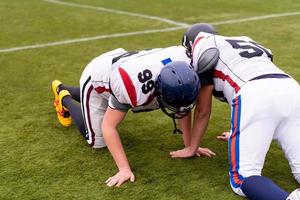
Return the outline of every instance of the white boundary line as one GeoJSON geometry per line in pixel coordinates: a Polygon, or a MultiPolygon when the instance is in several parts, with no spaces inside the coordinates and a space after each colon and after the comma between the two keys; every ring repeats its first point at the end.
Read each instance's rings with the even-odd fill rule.
{"type": "Polygon", "coordinates": [[[153,16],[137,13],[122,11],[119,10],[106,8],[102,7],[98,7],[82,4],[73,3],[65,2],[57,0],[43,0],[50,3],[60,4],[73,7],[82,8],[100,11],[103,12],[107,12],[124,15],[138,17],[153,20],[155,20],[178,26],[186,27],[190,25],[189,24],[178,22],[168,19],[155,16],[153,16]]]}
{"type": "Polygon", "coordinates": [[[176,30],[183,29],[183,27],[173,27],[171,28],[161,29],[147,30],[134,32],[120,33],[106,35],[102,35],[91,37],[80,38],[67,40],[55,42],[40,44],[32,45],[17,47],[10,48],[4,49],[0,49],[0,53],[8,52],[12,52],[24,50],[40,48],[69,44],[71,44],[88,41],[99,40],[109,38],[116,38],[130,36],[136,35],[140,35],[154,33],[164,32],[168,32],[176,30]]]}
{"type": "MultiPolygon", "coordinates": [[[[24,46],[18,47],[6,48],[0,49],[0,53],[4,53],[20,51],[24,50],[42,48],[61,45],[70,44],[88,41],[98,40],[112,38],[124,37],[128,36],[148,34],[152,33],[167,32],[183,29],[187,28],[189,26],[186,24],[182,24],[180,26],[162,29],[147,30],[141,31],[123,33],[119,33],[106,35],[100,35],[92,37],[79,38],[47,43],[31,45],[24,46]]],[[[230,20],[215,22],[211,22],[212,25],[217,25],[232,24],[253,21],[268,19],[272,18],[283,17],[289,16],[300,15],[300,12],[291,12],[289,13],[284,13],[272,14],[263,16],[251,17],[242,19],[230,20]]],[[[142,14],[131,13],[97,7],[92,7],[84,5],[74,4],[78,7],[92,9],[100,10],[104,9],[108,12],[112,12],[116,13],[137,16],[142,14]]],[[[67,3],[54,0],[43,0],[50,2],[56,2],[67,5],[71,4],[73,3],[67,3]]],[[[156,21],[161,19],[169,21],[169,20],[164,18],[154,17],[156,21]]],[[[152,19],[153,16],[141,15],[145,18],[152,19]]],[[[170,21],[175,22],[171,20],[170,20],[170,21]]]]}
{"type": "Polygon", "coordinates": [[[274,18],[290,16],[300,15],[300,12],[290,12],[288,13],[283,13],[273,14],[262,16],[251,17],[242,19],[231,20],[227,20],[223,21],[215,22],[210,23],[210,24],[215,25],[219,25],[230,24],[246,22],[250,21],[254,21],[267,19],[274,18]]]}

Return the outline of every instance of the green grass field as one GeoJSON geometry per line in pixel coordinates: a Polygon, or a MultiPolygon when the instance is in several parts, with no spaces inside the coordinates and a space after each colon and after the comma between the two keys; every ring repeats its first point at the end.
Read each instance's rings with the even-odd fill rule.
{"type": "MultiPolygon", "coordinates": [[[[50,80],[58,79],[69,85],[78,85],[81,72],[89,61],[103,52],[120,47],[130,50],[135,50],[176,45],[180,43],[184,28],[173,31],[142,34],[94,40],[46,47],[47,43],[105,35],[171,28],[179,25],[156,20],[97,10],[90,7],[100,7],[164,18],[183,23],[191,24],[199,22],[210,22],[215,24],[219,32],[224,35],[247,35],[273,51],[275,63],[300,82],[300,1],[294,0],[230,0],[151,0],[67,0],[63,2],[89,5],[89,8],[75,7],[42,0],[0,0],[0,106],[0,199],[78,199],[179,199],[228,200],[243,199],[232,193],[228,180],[227,143],[220,142],[215,139],[218,134],[229,128],[230,113],[227,105],[215,101],[211,121],[203,145],[213,150],[218,154],[213,158],[195,158],[184,160],[171,159],[168,155],[169,151],[182,148],[181,136],[172,134],[173,129],[171,120],[160,111],[136,114],[130,112],[119,129],[125,150],[136,177],[136,182],[125,184],[119,188],[108,188],[103,182],[116,172],[116,167],[107,149],[99,150],[92,150],[82,138],[74,125],[68,128],[61,127],[56,118],[52,104],[52,95],[50,91],[50,80]],[[223,22],[229,20],[235,20],[284,13],[290,15],[257,20],[223,22]],[[28,46],[42,44],[40,48],[14,50],[10,48],[28,46]]],[[[287,191],[291,191],[299,186],[294,180],[287,162],[278,145],[274,143],[268,154],[263,174],[270,177],[287,191]]]]}

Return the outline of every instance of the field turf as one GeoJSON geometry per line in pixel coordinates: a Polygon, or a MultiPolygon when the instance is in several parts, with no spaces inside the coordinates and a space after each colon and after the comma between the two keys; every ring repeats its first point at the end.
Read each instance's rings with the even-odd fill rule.
{"type": "MultiPolygon", "coordinates": [[[[229,186],[228,175],[227,144],[216,140],[216,136],[229,128],[230,113],[227,105],[215,101],[210,123],[202,146],[210,148],[216,152],[217,156],[210,158],[203,157],[183,160],[171,159],[168,155],[169,151],[182,148],[181,135],[172,135],[173,128],[171,120],[160,111],[136,114],[129,113],[119,129],[123,144],[136,179],[136,183],[128,183],[119,188],[108,188],[103,182],[116,172],[116,167],[107,149],[99,150],[92,150],[82,138],[74,125],[68,128],[61,127],[57,120],[52,104],[52,95],[50,89],[51,80],[58,79],[69,85],[78,85],[81,73],[87,63],[95,57],[109,50],[122,47],[128,50],[135,50],[176,45],[180,43],[184,28],[165,32],[144,33],[128,36],[121,35],[114,37],[108,37],[117,33],[141,32],[147,30],[160,30],[179,26],[179,22],[189,24],[204,22],[214,23],[220,34],[227,35],[247,35],[273,51],[275,63],[300,82],[300,1],[294,0],[214,0],[151,0],[64,0],[70,4],[60,4],[55,1],[33,0],[0,0],[0,7],[0,167],[0,199],[74,199],[78,200],[95,199],[103,200],[120,199],[172,199],[233,200],[244,199],[233,194],[229,186]],[[99,7],[159,17],[157,20],[113,12],[101,11],[99,7]],[[68,40],[92,37],[106,35],[108,38],[66,44],[54,45],[53,42],[60,42],[68,40]],[[252,19],[259,16],[280,15],[284,13],[288,15],[262,19],[252,19]],[[42,44],[28,49],[12,49],[12,48],[42,44]],[[161,18],[173,20],[174,24],[164,22],[161,18]],[[79,7],[73,5],[88,5],[88,7],[79,7]],[[248,19],[239,23],[238,19],[248,19]]],[[[270,177],[287,191],[291,191],[299,186],[294,180],[287,162],[279,146],[273,143],[267,156],[263,174],[270,177]]]]}

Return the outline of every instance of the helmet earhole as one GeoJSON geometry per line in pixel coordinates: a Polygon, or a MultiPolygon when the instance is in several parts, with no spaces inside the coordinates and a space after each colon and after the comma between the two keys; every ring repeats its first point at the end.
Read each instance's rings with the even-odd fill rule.
{"type": "Polygon", "coordinates": [[[172,72],[173,74],[177,74],[176,73],[173,69],[172,72]]]}
{"type": "Polygon", "coordinates": [[[182,83],[179,79],[178,82],[180,85],[182,83]]]}

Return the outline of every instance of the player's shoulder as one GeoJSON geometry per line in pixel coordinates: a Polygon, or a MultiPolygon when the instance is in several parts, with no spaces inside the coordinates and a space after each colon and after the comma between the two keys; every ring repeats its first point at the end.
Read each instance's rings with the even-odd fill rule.
{"type": "Polygon", "coordinates": [[[201,39],[201,43],[210,41],[214,40],[215,37],[220,35],[217,35],[209,33],[203,32],[199,32],[194,41],[194,44],[199,42],[201,39]]]}
{"type": "MultiPolygon", "coordinates": [[[[172,46],[164,48],[160,57],[162,58],[160,59],[164,59],[172,61],[184,61],[188,63],[190,63],[190,59],[186,54],[186,50],[183,46],[179,45],[181,46],[172,46]]],[[[162,61],[164,64],[163,60],[162,61]]]]}
{"type": "Polygon", "coordinates": [[[90,64],[93,64],[98,62],[102,60],[104,59],[102,58],[114,57],[118,56],[127,52],[125,49],[121,48],[117,48],[117,49],[112,50],[101,54],[94,58],[90,61],[90,64]]]}
{"type": "Polygon", "coordinates": [[[180,51],[178,52],[183,51],[186,49],[181,45],[177,45],[175,46],[171,46],[163,48],[164,51],[180,51]]]}
{"type": "Polygon", "coordinates": [[[229,36],[224,36],[222,37],[226,40],[236,40],[249,41],[253,41],[253,39],[247,36],[233,36],[227,37],[229,36]]]}

